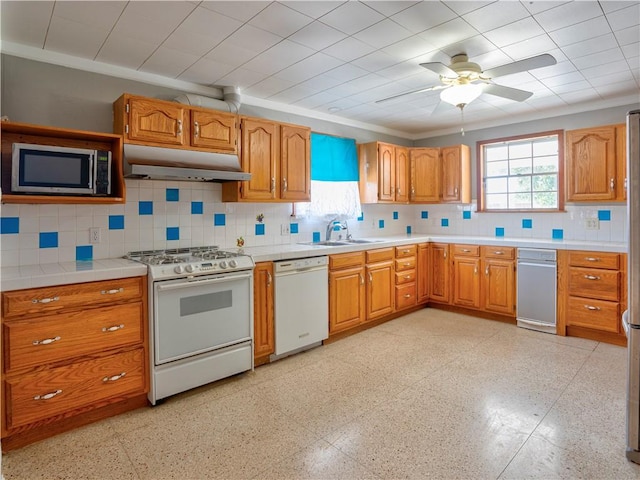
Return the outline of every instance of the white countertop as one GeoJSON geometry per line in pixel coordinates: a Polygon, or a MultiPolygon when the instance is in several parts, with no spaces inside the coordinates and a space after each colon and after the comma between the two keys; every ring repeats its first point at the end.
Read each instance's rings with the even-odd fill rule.
{"type": "MultiPolygon", "coordinates": [[[[244,252],[252,256],[255,262],[274,261],[350,252],[385,247],[427,242],[460,243],[483,245],[498,245],[522,248],[540,248],[560,250],[585,250],[623,253],[627,251],[627,243],[591,242],[571,240],[556,240],[513,238],[453,236],[445,236],[418,234],[378,237],[367,237],[377,242],[339,246],[326,246],[303,244],[290,244],[250,247],[244,248],[244,252]]],[[[147,267],[140,263],[120,258],[89,261],[82,261],[14,267],[1,267],[0,272],[0,291],[7,291],[23,289],[146,275],[147,267]]]]}

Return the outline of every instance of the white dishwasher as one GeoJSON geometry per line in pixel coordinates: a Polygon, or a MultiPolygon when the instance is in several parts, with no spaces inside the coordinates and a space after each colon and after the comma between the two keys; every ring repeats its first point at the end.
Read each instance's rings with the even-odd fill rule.
{"type": "Polygon", "coordinates": [[[274,262],[275,284],[275,357],[297,352],[320,344],[323,340],[328,338],[328,256],[322,256],[274,262]]]}

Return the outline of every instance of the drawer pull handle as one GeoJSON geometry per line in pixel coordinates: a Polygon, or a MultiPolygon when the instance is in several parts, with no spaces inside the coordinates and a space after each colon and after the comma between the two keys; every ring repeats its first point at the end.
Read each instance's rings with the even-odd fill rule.
{"type": "Polygon", "coordinates": [[[586,305],[583,306],[588,310],[597,311],[601,310],[601,308],[596,306],[586,305]]]}
{"type": "Polygon", "coordinates": [[[505,253],[502,251],[494,251],[493,254],[496,255],[502,255],[505,253]]]}
{"type": "Polygon", "coordinates": [[[122,373],[116,375],[104,377],[102,380],[104,383],[109,382],[114,382],[119,380],[125,376],[126,374],[126,372],[122,372],[122,373]]]}
{"type": "Polygon", "coordinates": [[[405,293],[404,298],[411,298],[411,294],[406,294],[405,293]]]}
{"type": "Polygon", "coordinates": [[[114,325],[110,327],[104,327],[101,329],[103,333],[104,332],[113,332],[121,329],[124,328],[124,324],[119,324],[121,325],[114,325]]]}
{"type": "Polygon", "coordinates": [[[469,249],[462,249],[462,252],[467,253],[471,252],[471,250],[469,249]]]}
{"type": "Polygon", "coordinates": [[[596,262],[600,261],[600,258],[596,257],[585,257],[585,260],[591,262],[596,262]]]}
{"type": "Polygon", "coordinates": [[[39,303],[45,304],[58,301],[59,299],[60,298],[56,296],[56,297],[47,298],[39,299],[34,299],[33,298],[32,303],[36,304],[39,303]]]}
{"type": "Polygon", "coordinates": [[[402,250],[402,253],[407,254],[411,252],[410,250],[402,250]]]}
{"type": "Polygon", "coordinates": [[[62,393],[62,390],[58,389],[56,391],[41,395],[37,395],[32,398],[35,400],[47,400],[52,398],[62,393]]]}
{"type": "Polygon", "coordinates": [[[403,277],[408,280],[409,279],[411,279],[411,276],[410,275],[407,275],[403,277]]]}
{"type": "Polygon", "coordinates": [[[111,295],[123,292],[124,290],[124,288],[117,288],[119,289],[103,290],[100,293],[103,295],[111,295]]]}
{"type": "Polygon", "coordinates": [[[404,266],[411,266],[411,263],[410,262],[406,262],[405,264],[404,262],[404,266]]]}
{"type": "Polygon", "coordinates": [[[60,336],[58,336],[51,338],[47,338],[43,340],[35,340],[31,343],[34,345],[46,345],[51,344],[62,339],[61,338],[60,336]]]}
{"type": "Polygon", "coordinates": [[[588,275],[584,275],[584,278],[590,280],[600,280],[600,276],[588,275]]]}

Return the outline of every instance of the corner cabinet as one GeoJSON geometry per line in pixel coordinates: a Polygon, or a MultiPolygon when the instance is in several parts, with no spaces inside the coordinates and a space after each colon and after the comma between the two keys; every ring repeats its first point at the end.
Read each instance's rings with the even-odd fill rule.
{"type": "Polygon", "coordinates": [[[112,204],[125,202],[125,186],[122,161],[123,139],[121,135],[84,131],[11,122],[0,122],[1,136],[1,177],[2,203],[37,204],[112,204]],[[63,195],[48,195],[11,192],[12,150],[12,143],[26,143],[111,151],[112,156],[111,179],[112,192],[109,196],[63,195]]]}
{"type": "Polygon", "coordinates": [[[273,262],[260,262],[256,264],[254,271],[254,366],[260,365],[269,361],[269,356],[275,352],[274,295],[274,267],[273,262]]]}
{"type": "Polygon", "coordinates": [[[567,202],[589,202],[618,201],[622,202],[626,200],[626,154],[625,150],[626,140],[625,125],[619,124],[575,130],[565,131],[565,162],[566,196],[567,202]]]}
{"type": "Polygon", "coordinates": [[[222,201],[277,202],[310,201],[310,128],[302,126],[278,123],[258,118],[242,117],[240,130],[241,140],[241,169],[252,174],[251,180],[239,182],[225,182],[222,186],[222,201]]]}

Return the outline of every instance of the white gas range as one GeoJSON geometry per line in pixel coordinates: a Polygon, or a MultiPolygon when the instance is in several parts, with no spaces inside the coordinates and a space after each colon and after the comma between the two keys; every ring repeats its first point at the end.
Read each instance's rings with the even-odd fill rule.
{"type": "Polygon", "coordinates": [[[170,396],[253,368],[253,274],[254,262],[250,256],[209,246],[205,247],[150,251],[130,252],[124,257],[148,265],[151,386],[148,398],[154,406],[157,401],[170,396]]]}

